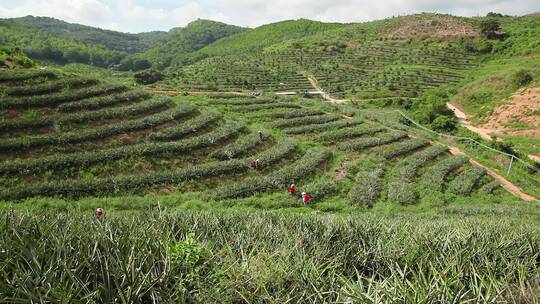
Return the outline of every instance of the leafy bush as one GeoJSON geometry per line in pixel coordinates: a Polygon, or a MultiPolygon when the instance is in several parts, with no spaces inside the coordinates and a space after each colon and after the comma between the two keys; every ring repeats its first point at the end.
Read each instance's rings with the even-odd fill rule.
{"type": "Polygon", "coordinates": [[[305,108],[301,108],[303,109],[298,109],[285,111],[275,112],[264,113],[264,117],[265,116],[273,118],[286,118],[284,119],[292,118],[308,116],[319,115],[324,114],[324,112],[320,110],[305,108]]]}
{"type": "Polygon", "coordinates": [[[283,133],[290,135],[304,134],[307,133],[318,132],[326,130],[337,129],[355,126],[363,122],[355,120],[344,119],[327,123],[309,125],[291,128],[286,129],[283,133]]]}
{"type": "Polygon", "coordinates": [[[499,182],[496,180],[492,180],[492,181],[484,185],[479,189],[479,193],[486,194],[490,194],[494,192],[495,190],[501,186],[499,182]]]}
{"type": "Polygon", "coordinates": [[[518,87],[522,87],[527,85],[531,83],[533,81],[533,77],[529,71],[525,70],[520,70],[514,74],[513,79],[514,84],[518,87]]]}
{"type": "Polygon", "coordinates": [[[377,201],[382,190],[382,182],[384,171],[382,168],[377,168],[371,171],[363,171],[358,173],[354,184],[350,190],[348,196],[350,202],[354,205],[359,205],[369,207],[373,206],[377,201]]]}
{"type": "Polygon", "coordinates": [[[264,110],[268,109],[285,108],[301,108],[301,106],[295,103],[287,103],[283,102],[277,103],[252,104],[244,105],[245,106],[240,106],[236,108],[236,111],[242,112],[246,112],[264,110]]]}
{"type": "Polygon", "coordinates": [[[46,70],[24,70],[22,71],[18,71],[0,72],[0,82],[19,82],[31,79],[38,78],[56,78],[57,76],[53,72],[46,70]]]}
{"type": "Polygon", "coordinates": [[[158,81],[163,80],[164,77],[162,73],[157,70],[153,69],[149,69],[134,74],[133,76],[136,82],[140,84],[152,84],[158,81]]]}

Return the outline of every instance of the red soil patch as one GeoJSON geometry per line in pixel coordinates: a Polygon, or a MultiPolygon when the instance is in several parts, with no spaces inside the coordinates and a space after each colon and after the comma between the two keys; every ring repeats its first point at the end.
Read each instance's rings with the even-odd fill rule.
{"type": "Polygon", "coordinates": [[[495,132],[501,132],[514,135],[530,136],[540,138],[540,87],[530,88],[521,90],[511,96],[508,102],[497,107],[481,127],[492,130],[495,132]],[[516,130],[517,127],[521,130],[516,130]]]}
{"type": "Polygon", "coordinates": [[[395,22],[385,27],[385,31],[388,37],[394,38],[407,38],[415,36],[438,37],[444,38],[455,37],[476,37],[480,36],[479,30],[471,24],[465,21],[455,17],[444,15],[414,15],[401,17],[395,22]]]}

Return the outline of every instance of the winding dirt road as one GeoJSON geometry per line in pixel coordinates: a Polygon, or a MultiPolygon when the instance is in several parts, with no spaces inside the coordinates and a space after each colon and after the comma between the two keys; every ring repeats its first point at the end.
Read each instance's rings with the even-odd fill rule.
{"type": "Polygon", "coordinates": [[[470,123],[468,119],[467,114],[462,111],[454,105],[450,103],[446,103],[447,107],[454,112],[455,116],[458,118],[458,122],[463,126],[471,131],[476,133],[480,135],[483,139],[490,140],[492,139],[491,136],[495,131],[495,130],[481,128],[476,126],[474,126],[470,123]]]}
{"type": "Polygon", "coordinates": [[[504,177],[498,173],[494,170],[480,163],[469,156],[464,151],[457,147],[450,146],[449,149],[450,153],[457,155],[464,155],[468,157],[470,162],[474,165],[484,168],[490,176],[491,176],[495,179],[500,183],[502,187],[515,196],[527,201],[540,202],[540,200],[524,192],[518,187],[514,184],[509,181],[504,177]]]}
{"type": "Polygon", "coordinates": [[[327,93],[320,87],[316,78],[312,75],[308,75],[308,79],[314,89],[318,91],[321,96],[322,97],[326,100],[333,103],[338,104],[343,104],[347,102],[349,100],[343,99],[337,99],[333,97],[328,93],[327,93]]]}

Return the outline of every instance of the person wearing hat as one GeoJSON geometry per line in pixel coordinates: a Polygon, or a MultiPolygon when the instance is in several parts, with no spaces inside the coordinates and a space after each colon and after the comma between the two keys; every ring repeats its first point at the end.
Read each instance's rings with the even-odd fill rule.
{"type": "Polygon", "coordinates": [[[302,200],[303,204],[307,204],[311,201],[312,197],[308,194],[306,192],[302,192],[302,200]]]}
{"type": "Polygon", "coordinates": [[[101,208],[97,208],[95,213],[96,215],[96,219],[100,221],[101,222],[103,221],[105,217],[104,210],[101,208]]]}

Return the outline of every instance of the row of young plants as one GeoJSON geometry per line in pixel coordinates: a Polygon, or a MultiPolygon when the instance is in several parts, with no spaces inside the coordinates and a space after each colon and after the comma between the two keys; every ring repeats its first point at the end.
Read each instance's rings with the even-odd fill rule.
{"type": "Polygon", "coordinates": [[[382,182],[384,174],[384,168],[376,168],[369,171],[362,171],[357,174],[356,179],[348,194],[349,202],[354,205],[370,207],[374,205],[378,200],[380,196],[382,189],[382,182]]]}
{"type": "Polygon", "coordinates": [[[244,197],[264,192],[274,191],[280,189],[285,190],[290,183],[299,181],[311,175],[317,171],[320,164],[330,159],[332,154],[328,149],[314,148],[309,150],[298,160],[291,164],[265,176],[249,177],[239,182],[219,187],[216,191],[215,199],[231,199],[244,197]]]}
{"type": "Polygon", "coordinates": [[[350,139],[362,136],[369,135],[373,135],[379,132],[385,131],[387,129],[381,126],[365,125],[358,128],[348,128],[344,129],[327,131],[317,136],[317,140],[328,143],[332,143],[339,142],[346,139],[350,139]]]}
{"type": "Polygon", "coordinates": [[[446,146],[439,145],[430,146],[411,155],[398,162],[393,171],[393,175],[388,184],[388,201],[404,205],[408,205],[415,204],[418,198],[418,194],[415,186],[414,181],[418,174],[419,169],[428,162],[434,159],[448,150],[446,146]]]}
{"type": "Polygon", "coordinates": [[[133,157],[150,156],[156,156],[169,153],[175,153],[188,152],[200,148],[204,148],[212,146],[235,135],[244,129],[245,125],[233,122],[229,122],[222,127],[211,132],[199,136],[176,142],[156,143],[145,143],[105,149],[89,152],[79,152],[67,154],[59,154],[38,158],[13,160],[0,163],[0,173],[3,175],[26,174],[31,174],[48,171],[57,171],[66,168],[81,167],[123,159],[128,159],[133,157]]]}
{"type": "Polygon", "coordinates": [[[469,166],[471,167],[464,170],[451,181],[449,185],[448,190],[453,194],[466,196],[471,194],[471,193],[477,185],[480,179],[486,174],[486,170],[483,168],[475,166],[469,166]]]}
{"type": "Polygon", "coordinates": [[[31,79],[38,78],[56,78],[56,74],[50,71],[46,70],[34,70],[30,71],[19,71],[15,72],[11,71],[7,72],[0,72],[0,83],[9,82],[19,82],[31,79]]]}
{"type": "Polygon", "coordinates": [[[99,96],[88,98],[81,100],[73,101],[60,104],[56,108],[57,111],[66,113],[85,110],[97,110],[102,108],[109,107],[117,105],[121,103],[133,102],[149,98],[150,94],[146,92],[138,90],[128,90],[130,91],[116,93],[112,92],[106,92],[108,93],[112,93],[104,96],[99,96]]]}
{"type": "Polygon", "coordinates": [[[154,141],[168,141],[172,140],[179,139],[189,134],[195,133],[202,130],[206,128],[211,124],[217,122],[222,116],[221,112],[214,109],[205,109],[200,112],[200,114],[186,121],[171,127],[149,134],[148,139],[154,141]]]}
{"type": "Polygon", "coordinates": [[[234,98],[224,99],[214,99],[210,100],[209,104],[226,105],[234,105],[232,106],[238,105],[240,106],[245,105],[262,104],[266,104],[274,102],[274,101],[270,99],[258,98],[247,98],[243,97],[245,98],[238,98],[232,99],[234,98]]]}
{"type": "Polygon", "coordinates": [[[468,162],[468,157],[461,155],[453,155],[440,161],[430,168],[423,176],[423,183],[426,188],[437,191],[442,192],[444,187],[445,179],[451,172],[458,169],[468,162]]]}
{"type": "Polygon", "coordinates": [[[492,180],[481,187],[478,191],[483,194],[491,194],[502,185],[496,180],[492,180]]]}
{"type": "Polygon", "coordinates": [[[305,192],[312,196],[312,200],[315,202],[320,201],[324,198],[331,196],[339,191],[340,187],[339,186],[339,182],[332,176],[327,175],[322,178],[310,183],[305,185],[306,186],[297,185],[301,191],[305,192]]]}
{"type": "Polygon", "coordinates": [[[239,112],[246,112],[264,110],[272,109],[285,108],[292,109],[296,108],[300,108],[302,107],[298,104],[290,102],[274,102],[276,103],[255,104],[239,106],[238,106],[234,109],[239,112]]]}
{"type": "Polygon", "coordinates": [[[429,141],[422,139],[415,138],[392,144],[388,146],[378,154],[386,159],[390,159],[404,155],[409,153],[413,151],[424,147],[429,145],[429,141]]]}
{"type": "MultiPolygon", "coordinates": [[[[218,161],[201,164],[191,165],[185,168],[168,171],[150,172],[150,173],[102,178],[91,180],[60,180],[35,184],[30,187],[27,185],[21,185],[7,189],[0,189],[0,200],[21,200],[26,198],[39,196],[48,197],[74,197],[91,196],[137,190],[166,185],[174,185],[184,181],[197,180],[205,178],[244,173],[251,169],[248,159],[232,159],[234,160],[218,161]]],[[[291,141],[287,141],[282,144],[276,145],[267,150],[260,153],[254,157],[261,159],[261,165],[266,166],[284,157],[296,148],[296,143],[291,141]]]]}
{"type": "Polygon", "coordinates": [[[300,117],[284,119],[279,119],[270,124],[274,128],[282,128],[295,127],[304,125],[315,124],[321,124],[337,120],[342,117],[338,115],[332,114],[322,114],[324,115],[308,116],[300,117]]]}
{"type": "Polygon", "coordinates": [[[7,88],[3,90],[6,95],[16,97],[17,97],[46,94],[80,87],[94,85],[99,82],[95,79],[73,78],[69,78],[65,79],[62,79],[44,82],[42,83],[30,85],[12,86],[7,88]]]}
{"type": "Polygon", "coordinates": [[[76,131],[53,133],[37,136],[29,136],[14,138],[0,139],[0,151],[11,151],[23,149],[30,149],[50,145],[58,145],[79,143],[85,141],[105,138],[123,133],[151,128],[189,115],[197,109],[189,104],[180,104],[171,109],[141,118],[119,122],[114,124],[101,126],[87,129],[83,129],[76,131]]]}
{"type": "Polygon", "coordinates": [[[125,91],[126,87],[120,84],[102,84],[99,85],[82,88],[75,90],[70,90],[46,95],[23,97],[16,97],[5,98],[0,105],[0,109],[21,109],[35,107],[54,107],[62,103],[79,100],[95,96],[111,94],[111,93],[125,91]]]}
{"type": "Polygon", "coordinates": [[[277,111],[265,113],[264,114],[265,117],[274,118],[280,118],[285,119],[292,118],[309,116],[318,115],[324,114],[324,112],[320,110],[307,108],[300,108],[302,109],[298,109],[286,111],[277,111]]]}
{"type": "Polygon", "coordinates": [[[261,131],[257,132],[254,132],[240,138],[234,142],[214,152],[209,155],[213,158],[223,160],[236,158],[241,155],[265,141],[271,138],[271,135],[266,131],[261,131]]]}
{"type": "Polygon", "coordinates": [[[339,120],[326,123],[308,125],[290,128],[287,129],[283,132],[288,135],[295,135],[318,132],[335,129],[340,129],[344,128],[351,127],[361,124],[362,122],[358,120],[348,119],[343,119],[339,120]]]}
{"type": "Polygon", "coordinates": [[[401,140],[408,137],[407,133],[399,131],[393,131],[381,135],[377,137],[372,137],[356,139],[338,144],[337,147],[339,150],[348,151],[356,151],[368,148],[387,144],[401,140]]]}
{"type": "Polygon", "coordinates": [[[33,118],[23,118],[0,121],[0,131],[10,131],[34,128],[46,127],[55,125],[58,126],[66,125],[72,123],[79,123],[102,120],[109,119],[128,118],[134,115],[148,113],[165,107],[171,104],[171,99],[162,97],[148,100],[147,101],[126,106],[122,106],[111,108],[107,108],[94,111],[83,111],[75,113],[63,114],[57,114],[45,116],[40,116],[33,118]]]}

